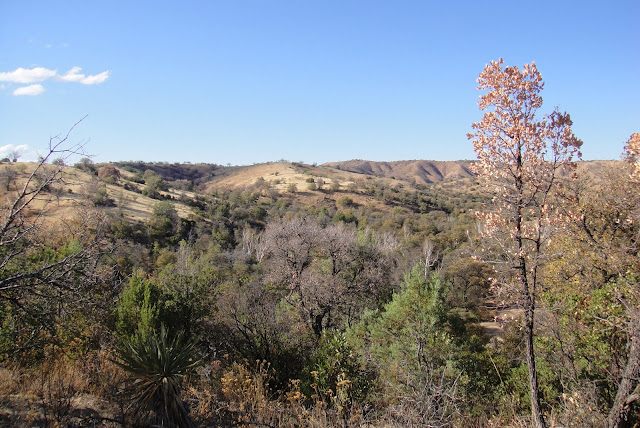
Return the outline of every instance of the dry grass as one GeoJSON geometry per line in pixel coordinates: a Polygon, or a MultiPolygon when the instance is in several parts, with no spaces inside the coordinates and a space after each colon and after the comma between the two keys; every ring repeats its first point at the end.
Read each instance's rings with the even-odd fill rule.
{"type": "MultiPolygon", "coordinates": [[[[92,206],[91,197],[91,188],[96,186],[95,182],[96,177],[73,167],[65,167],[61,182],[55,185],[51,191],[38,197],[29,207],[34,212],[44,209],[46,204],[47,217],[51,219],[62,219],[75,217],[79,207],[92,206]]],[[[116,206],[112,207],[99,207],[103,212],[114,214],[121,214],[127,219],[134,221],[143,221],[149,218],[155,206],[159,201],[135,192],[127,190],[118,185],[106,184],[108,196],[115,202],[116,206]]],[[[0,186],[0,200],[4,201],[9,200],[18,187],[22,186],[29,175],[38,164],[33,163],[0,164],[0,171],[12,171],[15,175],[15,182],[7,187],[0,186]]],[[[180,191],[169,188],[169,191],[160,193],[178,200],[182,197],[191,198],[195,196],[192,192],[180,191]]],[[[179,217],[188,218],[192,213],[191,208],[176,201],[174,204],[179,217]]],[[[145,185],[138,185],[142,190],[145,185]]]]}
{"type": "MultiPolygon", "coordinates": [[[[320,206],[334,203],[346,193],[350,196],[356,205],[369,206],[377,210],[388,210],[389,206],[375,198],[351,190],[360,188],[357,182],[366,178],[364,175],[335,169],[329,167],[294,164],[287,162],[277,162],[254,165],[245,167],[236,167],[223,176],[212,181],[206,186],[206,192],[212,192],[216,190],[241,189],[252,188],[261,177],[271,188],[280,194],[288,194],[304,205],[313,205],[320,206]],[[322,190],[309,190],[308,178],[320,178],[324,183],[322,190]],[[334,192],[329,191],[332,183],[339,184],[340,192],[334,192]],[[290,185],[295,185],[297,189],[293,195],[289,190],[290,185]]],[[[376,178],[368,177],[392,186],[403,184],[407,187],[407,183],[387,178],[376,178]]]]}
{"type": "MultiPolygon", "coordinates": [[[[307,184],[306,180],[310,177],[320,177],[330,184],[333,180],[327,172],[317,167],[312,167],[308,166],[303,169],[287,162],[278,162],[276,163],[267,163],[235,168],[226,175],[211,182],[208,187],[209,190],[225,188],[226,189],[241,189],[248,188],[254,185],[257,179],[262,178],[274,189],[281,193],[285,193],[290,185],[295,184],[300,192],[307,188],[307,184]]],[[[343,180],[335,179],[342,187],[346,186],[353,182],[343,177],[343,180]]]]}
{"type": "MultiPolygon", "coordinates": [[[[249,428],[268,427],[297,428],[361,427],[374,428],[392,428],[424,426],[414,422],[410,410],[403,414],[382,409],[374,410],[349,402],[350,383],[347,378],[338,383],[336,390],[323,394],[316,392],[307,397],[301,390],[299,381],[292,381],[284,391],[275,391],[269,387],[272,373],[266,363],[244,364],[232,363],[225,367],[218,360],[204,367],[186,383],[183,397],[189,404],[191,417],[200,427],[224,427],[235,426],[249,428]]],[[[131,426],[131,416],[128,412],[128,401],[123,389],[127,375],[111,362],[107,353],[97,352],[79,360],[72,360],[64,357],[29,370],[7,367],[0,369],[0,427],[28,426],[33,427],[112,427],[131,426]]],[[[561,414],[549,415],[553,424],[564,422],[566,426],[571,426],[571,417],[596,422],[596,417],[587,418],[589,400],[577,395],[566,397],[566,407],[561,414]]],[[[458,421],[451,426],[464,427],[531,427],[529,418],[513,415],[505,419],[458,421]]]]}
{"type": "MultiPolygon", "coordinates": [[[[106,427],[122,426],[123,414],[113,402],[113,397],[104,396],[96,386],[95,382],[96,378],[90,359],[73,360],[63,357],[44,363],[38,367],[27,370],[16,367],[4,367],[0,369],[0,427],[28,426],[33,427],[83,427],[87,426],[106,427]]],[[[117,380],[120,376],[111,376],[111,382],[117,380]]]]}
{"type": "Polygon", "coordinates": [[[365,422],[362,409],[357,406],[348,405],[345,399],[350,383],[346,381],[340,384],[337,391],[329,396],[327,400],[318,393],[308,398],[300,391],[300,381],[292,381],[286,391],[274,391],[268,386],[271,378],[270,370],[267,364],[258,362],[255,366],[234,363],[229,367],[219,372],[214,381],[205,382],[189,390],[190,395],[198,401],[193,413],[194,418],[203,426],[211,426],[270,427],[294,428],[351,427],[374,426],[365,422]]]}

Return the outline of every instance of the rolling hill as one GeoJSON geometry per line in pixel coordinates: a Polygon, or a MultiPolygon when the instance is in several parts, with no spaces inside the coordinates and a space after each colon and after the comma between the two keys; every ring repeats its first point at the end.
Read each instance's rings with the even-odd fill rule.
{"type": "Polygon", "coordinates": [[[388,162],[380,162],[361,160],[352,160],[348,161],[325,163],[324,166],[359,174],[390,178],[425,184],[454,180],[473,177],[473,173],[468,169],[472,161],[441,161],[419,160],[411,160],[388,162]]]}
{"type": "MultiPolygon", "coordinates": [[[[411,210],[422,209],[411,194],[421,194],[424,201],[464,199],[475,201],[482,197],[482,191],[469,168],[473,161],[439,161],[415,160],[384,162],[351,160],[314,165],[291,162],[275,162],[245,166],[222,166],[211,164],[178,164],[134,162],[115,162],[121,178],[115,181],[105,182],[95,177],[95,171],[105,164],[96,165],[93,174],[70,167],[65,167],[65,181],[55,195],[56,203],[52,213],[55,217],[70,214],[74,206],[91,203],[98,191],[106,192],[107,202],[101,209],[122,216],[131,221],[140,221],[148,218],[159,200],[172,200],[181,218],[187,218],[194,214],[193,207],[198,194],[203,196],[222,191],[259,190],[263,196],[271,198],[283,197],[310,206],[335,206],[341,198],[349,197],[355,205],[369,206],[377,210],[386,211],[397,205],[411,210]],[[147,169],[153,171],[164,179],[167,187],[154,198],[147,197],[142,176],[147,169]]],[[[0,173],[0,197],[15,190],[36,164],[4,164],[0,173]]],[[[597,179],[613,161],[590,161],[579,163],[579,174],[586,174],[597,179]]]]}

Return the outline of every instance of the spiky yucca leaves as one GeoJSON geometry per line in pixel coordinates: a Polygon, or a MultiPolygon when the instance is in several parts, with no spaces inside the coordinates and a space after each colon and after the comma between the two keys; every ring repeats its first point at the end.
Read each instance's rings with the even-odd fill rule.
{"type": "Polygon", "coordinates": [[[182,401],[181,392],[181,385],[183,377],[192,369],[198,365],[199,361],[194,355],[195,344],[191,342],[183,343],[180,335],[170,338],[163,324],[158,334],[152,334],[127,342],[116,350],[121,361],[115,361],[118,365],[130,373],[132,377],[131,391],[135,398],[133,406],[136,417],[140,419],[152,412],[153,423],[162,427],[181,428],[195,427],[189,418],[188,411],[182,401]]]}

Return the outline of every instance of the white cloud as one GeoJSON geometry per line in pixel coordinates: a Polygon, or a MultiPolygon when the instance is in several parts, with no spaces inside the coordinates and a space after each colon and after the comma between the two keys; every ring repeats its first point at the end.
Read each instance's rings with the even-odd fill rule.
{"type": "MultiPolygon", "coordinates": [[[[42,67],[35,67],[31,69],[19,68],[13,71],[7,72],[0,72],[0,82],[7,82],[22,84],[27,84],[44,81],[53,78],[59,81],[66,82],[75,82],[87,85],[101,84],[107,80],[111,74],[110,69],[94,75],[86,75],[81,73],[82,67],[74,66],[62,75],[58,74],[56,70],[52,70],[42,67]]],[[[46,89],[40,84],[33,84],[31,85],[18,88],[13,91],[13,95],[29,95],[33,96],[42,94],[46,89]]],[[[5,89],[5,85],[0,83],[0,90],[5,89]]]]}
{"type": "Polygon", "coordinates": [[[102,83],[108,79],[112,71],[105,71],[96,75],[91,75],[87,76],[79,72],[83,69],[80,67],[74,66],[68,71],[63,75],[58,76],[58,80],[69,82],[77,82],[88,85],[93,84],[98,84],[102,83]]]}
{"type": "Polygon", "coordinates": [[[99,73],[99,74],[95,75],[91,75],[82,80],[81,83],[88,85],[93,84],[98,84],[102,83],[107,80],[110,76],[111,72],[110,70],[99,73]]]}
{"type": "Polygon", "coordinates": [[[30,85],[25,87],[17,88],[17,89],[13,91],[13,95],[19,96],[23,95],[34,96],[42,94],[45,90],[43,86],[39,84],[33,84],[35,85],[30,85]]]}
{"type": "Polygon", "coordinates": [[[59,75],[58,79],[62,81],[73,82],[79,82],[86,77],[82,74],[78,73],[83,69],[80,67],[74,66],[68,71],[63,75],[59,75]]]}
{"type": "Polygon", "coordinates": [[[0,81],[2,81],[27,84],[28,83],[41,82],[53,77],[57,74],[57,70],[51,70],[41,67],[35,67],[32,69],[19,68],[10,72],[0,72],[0,81]]]}
{"type": "Polygon", "coordinates": [[[19,154],[20,155],[27,151],[29,147],[26,144],[15,146],[12,144],[7,144],[9,145],[1,146],[0,149],[0,158],[3,158],[8,156],[9,154],[14,152],[19,154]]]}

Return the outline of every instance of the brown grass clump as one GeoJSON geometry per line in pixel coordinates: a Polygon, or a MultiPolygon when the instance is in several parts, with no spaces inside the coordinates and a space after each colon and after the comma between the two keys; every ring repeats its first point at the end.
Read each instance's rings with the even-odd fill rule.
{"type": "Polygon", "coordinates": [[[0,426],[65,427],[84,427],[88,426],[105,427],[123,426],[124,412],[120,411],[114,403],[118,399],[113,389],[108,388],[123,376],[114,372],[109,373],[107,360],[99,353],[79,359],[72,359],[62,356],[45,361],[36,367],[25,369],[16,366],[0,368],[0,426]],[[101,361],[100,368],[94,364],[97,360],[101,361]]]}

